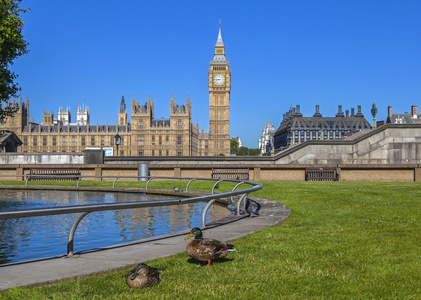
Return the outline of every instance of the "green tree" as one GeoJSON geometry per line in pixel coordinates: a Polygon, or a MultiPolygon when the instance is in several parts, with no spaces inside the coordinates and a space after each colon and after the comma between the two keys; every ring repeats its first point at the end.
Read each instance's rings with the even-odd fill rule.
{"type": "Polygon", "coordinates": [[[231,154],[235,154],[238,155],[239,147],[239,142],[235,139],[231,139],[230,148],[230,152],[231,154]]]}
{"type": "Polygon", "coordinates": [[[8,116],[12,116],[16,111],[17,107],[4,107],[3,102],[6,102],[12,96],[14,96],[21,89],[14,80],[19,76],[9,69],[15,59],[27,53],[28,52],[27,48],[28,44],[24,39],[22,34],[23,22],[19,16],[20,13],[24,13],[30,9],[22,9],[20,6],[22,0],[0,0],[0,120],[2,120],[8,116]]]}

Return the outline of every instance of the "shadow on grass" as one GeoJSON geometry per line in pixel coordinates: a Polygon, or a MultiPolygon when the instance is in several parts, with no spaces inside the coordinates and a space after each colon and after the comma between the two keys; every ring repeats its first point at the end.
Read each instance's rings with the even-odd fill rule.
{"type": "MultiPolygon", "coordinates": [[[[214,260],[211,261],[210,267],[214,264],[224,263],[233,261],[235,259],[231,258],[226,258],[226,257],[224,258],[218,258],[214,260]]],[[[189,258],[188,260],[187,258],[187,262],[191,264],[198,265],[200,266],[205,265],[205,268],[207,264],[207,260],[206,262],[199,261],[193,258],[189,258]]]]}

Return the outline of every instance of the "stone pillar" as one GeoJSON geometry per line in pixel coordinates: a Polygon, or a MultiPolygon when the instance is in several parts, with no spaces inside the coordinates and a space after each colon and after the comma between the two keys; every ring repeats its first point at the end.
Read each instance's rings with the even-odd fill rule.
{"type": "MultiPolygon", "coordinates": [[[[20,166],[16,168],[16,175],[24,175],[23,167],[21,166],[20,166]]],[[[18,181],[24,181],[25,179],[25,177],[21,176],[19,176],[15,179],[18,181]]]]}
{"type": "MultiPolygon", "coordinates": [[[[99,165],[98,164],[95,168],[95,176],[102,176],[102,167],[99,165]]],[[[96,178],[93,180],[97,180],[101,181],[103,180],[102,177],[100,178],[96,178]]]]}
{"type": "Polygon", "coordinates": [[[174,168],[174,177],[181,177],[181,168],[176,168],[178,167],[174,168]]]}
{"type": "Polygon", "coordinates": [[[414,168],[414,182],[421,182],[421,165],[416,165],[418,166],[414,168]]]}
{"type": "Polygon", "coordinates": [[[254,175],[252,179],[251,180],[259,181],[261,180],[261,176],[260,171],[262,170],[258,167],[255,167],[253,173],[254,175]]]}

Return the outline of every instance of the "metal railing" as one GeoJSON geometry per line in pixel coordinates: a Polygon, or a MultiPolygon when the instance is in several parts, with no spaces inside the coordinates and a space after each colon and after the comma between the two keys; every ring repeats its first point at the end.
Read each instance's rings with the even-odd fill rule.
{"type": "MultiPolygon", "coordinates": [[[[177,177],[160,177],[138,176],[80,176],[76,186],[77,190],[79,187],[79,183],[82,178],[116,178],[113,182],[113,190],[115,187],[116,181],[121,178],[127,178],[148,179],[146,186],[146,191],[150,182],[154,179],[158,179],[189,180],[185,190],[187,193],[191,183],[196,180],[215,181],[210,194],[173,199],[132,202],[114,203],[79,205],[56,207],[40,208],[6,211],[0,211],[0,219],[4,219],[19,218],[41,216],[65,214],[78,213],[78,215],[72,224],[68,235],[67,246],[67,256],[73,256],[73,252],[74,236],[78,225],[83,218],[91,212],[121,209],[129,209],[146,207],[165,206],[180,205],[197,202],[208,202],[202,213],[202,220],[201,224],[202,228],[206,228],[206,215],[211,205],[218,199],[241,195],[237,205],[237,215],[240,215],[240,208],[244,199],[252,192],[256,191],[262,188],[262,184],[255,183],[248,181],[229,179],[195,178],[177,177]],[[220,182],[232,182],[237,183],[231,191],[220,193],[214,193],[214,190],[220,182]],[[235,190],[242,184],[247,184],[252,186],[251,188],[239,190],[235,190]]],[[[0,177],[12,177],[27,176],[25,184],[26,189],[28,180],[31,175],[0,175],[0,177]]]]}

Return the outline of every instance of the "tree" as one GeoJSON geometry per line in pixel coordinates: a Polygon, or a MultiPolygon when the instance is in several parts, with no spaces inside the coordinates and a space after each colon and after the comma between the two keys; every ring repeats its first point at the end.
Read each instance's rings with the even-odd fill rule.
{"type": "Polygon", "coordinates": [[[239,147],[239,142],[235,139],[231,139],[230,142],[230,152],[231,154],[235,154],[238,155],[239,147]]]}
{"type": "Polygon", "coordinates": [[[1,0],[0,3],[0,120],[2,120],[8,116],[12,116],[17,111],[17,107],[4,107],[2,102],[7,102],[10,97],[16,95],[20,88],[15,80],[18,76],[9,69],[15,59],[29,52],[27,49],[28,44],[24,39],[22,34],[23,20],[20,19],[19,14],[30,10],[28,9],[21,9],[20,4],[23,0],[1,0]]]}

